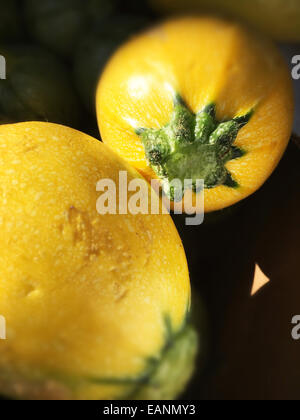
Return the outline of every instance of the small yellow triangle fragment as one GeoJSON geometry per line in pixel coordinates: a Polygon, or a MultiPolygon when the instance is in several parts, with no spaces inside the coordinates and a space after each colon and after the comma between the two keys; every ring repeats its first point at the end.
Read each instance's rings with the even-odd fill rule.
{"type": "Polygon", "coordinates": [[[256,264],[254,277],[253,282],[252,290],[251,292],[251,296],[253,296],[263,287],[270,282],[270,279],[265,275],[261,269],[258,264],[256,264]]]}

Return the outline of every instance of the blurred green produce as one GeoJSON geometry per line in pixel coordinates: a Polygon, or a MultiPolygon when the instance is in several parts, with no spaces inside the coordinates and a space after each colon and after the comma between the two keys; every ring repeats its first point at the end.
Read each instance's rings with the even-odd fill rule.
{"type": "Polygon", "coordinates": [[[109,58],[117,47],[128,39],[132,35],[146,26],[149,22],[145,16],[124,15],[122,16],[116,16],[110,19],[107,23],[100,26],[96,29],[90,31],[82,40],[79,44],[77,52],[74,61],[74,71],[75,83],[81,98],[85,105],[88,111],[94,114],[96,113],[95,100],[95,96],[97,84],[100,74],[109,58]]]}
{"type": "Polygon", "coordinates": [[[150,378],[138,385],[136,390],[130,397],[136,400],[170,400],[174,399],[182,393],[194,372],[195,368],[195,363],[198,347],[198,335],[196,331],[192,326],[188,325],[185,329],[176,336],[174,341],[169,343],[164,352],[164,356],[159,365],[151,374],[150,378]]]}
{"type": "Polygon", "coordinates": [[[9,41],[14,40],[20,35],[21,31],[21,19],[16,0],[0,0],[1,17],[0,20],[0,36],[1,42],[9,41]]]}
{"type": "Polygon", "coordinates": [[[122,2],[122,0],[121,0],[121,4],[124,8],[125,13],[136,14],[143,13],[149,15],[151,14],[151,8],[148,3],[147,0],[127,0],[122,2]]]}
{"type": "Polygon", "coordinates": [[[24,0],[25,4],[25,13],[28,30],[36,40],[40,42],[54,51],[65,56],[71,56],[76,50],[81,38],[91,26],[97,25],[101,25],[104,19],[108,17],[114,9],[116,0],[24,0]]]}
{"type": "Polygon", "coordinates": [[[0,54],[6,58],[7,72],[7,80],[0,80],[0,123],[19,122],[34,120],[40,120],[64,124],[78,129],[81,114],[79,101],[71,83],[69,79],[69,75],[65,67],[55,56],[39,47],[28,45],[20,45],[16,46],[4,46],[0,47],[0,54]]]}

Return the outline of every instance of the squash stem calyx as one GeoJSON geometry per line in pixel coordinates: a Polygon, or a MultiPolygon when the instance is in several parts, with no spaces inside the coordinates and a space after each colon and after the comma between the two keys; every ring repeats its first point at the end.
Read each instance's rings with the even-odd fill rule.
{"type": "Polygon", "coordinates": [[[204,188],[209,189],[222,185],[235,189],[239,186],[226,167],[227,162],[241,157],[246,153],[234,145],[236,139],[239,132],[250,120],[253,114],[253,109],[244,115],[236,117],[230,120],[218,121],[216,117],[216,106],[212,103],[204,107],[199,113],[193,114],[180,96],[176,95],[174,99],[174,107],[171,117],[170,122],[160,129],[140,128],[136,130],[144,146],[146,158],[150,166],[162,181],[164,193],[173,201],[181,201],[184,194],[184,180],[191,180],[191,188],[197,193],[197,180],[204,180],[204,188]],[[180,179],[181,183],[173,182],[180,179]]]}

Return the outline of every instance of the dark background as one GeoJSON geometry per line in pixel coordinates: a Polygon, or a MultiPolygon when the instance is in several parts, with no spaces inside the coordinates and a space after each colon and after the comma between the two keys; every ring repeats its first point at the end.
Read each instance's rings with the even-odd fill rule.
{"type": "MultiPolygon", "coordinates": [[[[181,217],[173,217],[181,235],[188,258],[194,295],[193,317],[199,331],[201,351],[195,376],[183,398],[190,399],[300,399],[300,369],[298,363],[300,352],[300,343],[291,339],[292,316],[300,314],[300,281],[298,265],[299,255],[300,162],[299,143],[294,138],[278,168],[262,189],[245,201],[228,210],[207,216],[203,225],[199,227],[186,227],[181,217]],[[272,281],[253,297],[250,297],[256,263],[272,281]]],[[[110,1],[110,5],[100,20],[93,24],[90,16],[78,24],[80,29],[74,45],[55,41],[64,25],[67,39],[67,23],[75,19],[75,32],[77,35],[76,7],[80,8],[80,2],[74,1],[72,18],[66,13],[65,20],[47,21],[55,29],[45,34],[35,18],[26,8],[24,1],[17,1],[17,24],[9,20],[7,26],[0,29],[2,37],[0,48],[12,57],[8,65],[17,62],[12,71],[8,71],[8,81],[0,81],[0,122],[22,121],[28,119],[44,119],[67,124],[99,138],[94,108],[94,90],[100,71],[115,48],[136,32],[160,19],[143,1],[110,1]],[[28,104],[19,91],[16,81],[21,71],[22,78],[29,60],[37,60],[36,55],[40,56],[37,70],[42,83],[47,84],[45,90],[36,88],[35,81],[26,75],[31,91],[43,92],[43,97],[36,97],[36,103],[28,104]],[[49,74],[50,60],[54,69],[61,65],[61,82],[49,74]],[[21,105],[17,108],[4,106],[3,99],[12,98],[21,105]],[[41,48],[44,52],[32,54],[28,47],[41,48]],[[25,57],[20,65],[20,56],[26,51],[25,57]],[[50,54],[52,58],[45,58],[44,54],[50,54]],[[36,112],[44,106],[42,114],[36,112]],[[55,104],[49,110],[49,103],[55,104]]],[[[300,134],[300,80],[294,82],[297,105],[294,132],[300,134]]],[[[300,46],[279,44],[290,66],[292,56],[300,54],[300,46]]]]}

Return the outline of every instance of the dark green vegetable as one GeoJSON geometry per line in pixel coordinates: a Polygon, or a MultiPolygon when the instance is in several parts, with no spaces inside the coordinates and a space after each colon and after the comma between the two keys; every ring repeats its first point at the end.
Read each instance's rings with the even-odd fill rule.
{"type": "Polygon", "coordinates": [[[28,30],[33,36],[37,40],[54,51],[66,56],[71,56],[77,50],[77,46],[81,38],[92,25],[102,24],[103,19],[107,18],[115,7],[115,0],[25,0],[25,12],[28,30]]]}
{"type": "Polygon", "coordinates": [[[75,81],[79,94],[87,109],[93,114],[96,112],[95,101],[96,88],[100,74],[104,67],[107,61],[118,46],[125,41],[133,34],[148,24],[148,19],[143,16],[126,16],[117,16],[109,20],[109,24],[104,24],[95,29],[92,29],[82,40],[79,44],[78,51],[75,57],[74,70],[75,81]]]}
{"type": "Polygon", "coordinates": [[[21,22],[20,13],[18,10],[18,5],[16,0],[0,0],[1,15],[0,22],[0,36],[1,42],[9,41],[17,39],[21,33],[21,22]]]}
{"type": "Polygon", "coordinates": [[[71,126],[75,128],[79,128],[81,113],[79,101],[71,83],[66,68],[56,57],[39,47],[23,45],[11,46],[0,47],[0,54],[6,58],[6,66],[7,80],[0,80],[0,122],[4,123],[37,120],[59,123],[71,126]]]}

